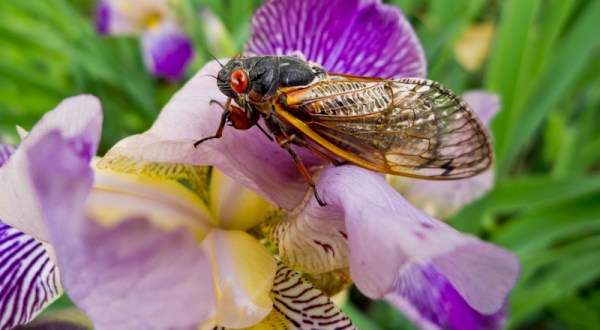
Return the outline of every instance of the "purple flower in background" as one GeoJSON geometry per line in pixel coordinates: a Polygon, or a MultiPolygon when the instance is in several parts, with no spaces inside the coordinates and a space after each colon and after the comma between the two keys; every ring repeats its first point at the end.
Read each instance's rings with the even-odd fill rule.
{"type": "MultiPolygon", "coordinates": [[[[420,180],[397,176],[388,176],[388,181],[408,200],[413,204],[436,218],[446,220],[456,213],[460,208],[476,200],[481,197],[492,188],[494,177],[494,172],[492,168],[474,177],[461,180],[447,181],[436,181],[420,180]]],[[[482,91],[469,91],[462,96],[478,115],[484,125],[488,125],[491,120],[496,114],[500,107],[499,99],[498,95],[482,91]]]]}
{"type": "MultiPolygon", "coordinates": [[[[381,175],[353,166],[332,167],[305,150],[296,149],[315,178],[327,207],[319,207],[286,151],[266,139],[257,128],[246,131],[226,130],[222,138],[204,143],[193,149],[192,143],[202,137],[213,135],[221,117],[220,107],[210,105],[211,100],[226,101],[213,80],[220,67],[214,62],[207,65],[167,104],[150,130],[119,142],[105,157],[105,166],[130,161],[201,165],[212,165],[284,210],[264,223],[261,228],[271,242],[277,245],[280,257],[285,264],[306,274],[317,275],[348,268],[352,279],[363,293],[373,299],[385,298],[423,328],[454,328],[458,329],[501,328],[506,311],[506,298],[516,281],[519,262],[512,253],[459,232],[412,206],[389,185],[381,175]]],[[[307,1],[273,0],[260,7],[252,19],[252,31],[245,51],[254,55],[302,53],[308,60],[322,64],[328,71],[381,77],[424,76],[426,71],[423,51],[410,25],[397,8],[375,1],[307,1]]]]}
{"type": "Polygon", "coordinates": [[[96,30],[102,35],[141,35],[143,58],[147,68],[152,74],[169,79],[180,79],[185,72],[187,66],[193,57],[193,46],[190,39],[183,30],[174,9],[174,1],[164,0],[146,0],[133,2],[125,0],[101,0],[96,9],[96,30]]]}

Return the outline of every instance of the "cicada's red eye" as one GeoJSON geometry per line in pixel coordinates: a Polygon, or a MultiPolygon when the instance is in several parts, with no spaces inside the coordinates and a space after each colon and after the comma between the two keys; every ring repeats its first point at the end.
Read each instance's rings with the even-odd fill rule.
{"type": "Polygon", "coordinates": [[[248,77],[246,72],[242,69],[237,69],[232,72],[230,79],[230,84],[233,90],[237,93],[244,93],[247,91],[248,87],[248,77]]]}

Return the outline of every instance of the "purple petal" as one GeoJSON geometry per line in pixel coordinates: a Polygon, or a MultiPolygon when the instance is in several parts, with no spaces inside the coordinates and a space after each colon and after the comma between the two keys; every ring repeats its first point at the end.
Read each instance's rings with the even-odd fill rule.
{"type": "Polygon", "coordinates": [[[271,0],[257,10],[251,22],[252,31],[245,48],[248,53],[258,55],[289,55],[300,51],[309,60],[323,65],[328,71],[348,74],[386,78],[395,77],[426,77],[426,63],[423,49],[412,27],[397,7],[384,4],[377,0],[296,1],[288,0],[271,0]]]}
{"type": "Polygon", "coordinates": [[[84,205],[93,181],[93,173],[88,164],[79,158],[81,140],[77,138],[65,138],[56,132],[50,133],[28,153],[33,180],[49,228],[65,288],[71,298],[90,318],[96,327],[105,329],[178,328],[191,328],[206,320],[213,311],[215,300],[212,279],[210,259],[202,253],[195,238],[184,230],[163,231],[142,218],[134,218],[113,227],[102,227],[84,215],[84,205]]]}
{"type": "Polygon", "coordinates": [[[474,90],[468,91],[462,95],[466,102],[470,105],[484,125],[489,126],[490,122],[496,115],[500,109],[500,98],[498,94],[496,94],[480,90],[474,90]]]}
{"type": "Polygon", "coordinates": [[[472,308],[457,291],[448,280],[432,263],[412,263],[407,269],[401,271],[392,291],[385,296],[388,301],[404,312],[417,324],[423,328],[476,330],[481,329],[501,329],[504,322],[507,308],[506,304],[499,310],[492,314],[483,314],[472,308]]]}
{"type": "MultiPolygon", "coordinates": [[[[351,276],[360,290],[369,297],[376,299],[392,292],[399,273],[417,261],[432,263],[474,310],[486,314],[494,314],[504,306],[507,295],[514,285],[518,274],[518,261],[512,253],[484,242],[472,236],[464,235],[412,206],[390,187],[380,175],[352,166],[343,166],[326,169],[318,183],[324,198],[330,206],[344,211],[346,227],[350,248],[350,264],[351,276]]],[[[316,207],[314,202],[306,207],[316,207]]]]}
{"type": "MultiPolygon", "coordinates": [[[[308,187],[288,153],[275,142],[269,141],[257,126],[243,132],[226,126],[222,138],[207,141],[194,148],[192,143],[201,138],[214,135],[219,124],[222,110],[217,104],[209,105],[212,99],[225,104],[226,97],[218,90],[215,79],[210,75],[216,75],[220,67],[216,62],[210,62],[178,92],[165,107],[150,130],[142,134],[127,138],[119,142],[105,157],[106,161],[120,157],[127,157],[137,160],[156,162],[184,163],[202,166],[207,165],[214,165],[226,174],[271,202],[286,209],[292,209],[302,201],[308,192],[308,187]]],[[[295,149],[309,169],[323,164],[323,160],[302,148],[295,149]]]]}
{"type": "Polygon", "coordinates": [[[103,35],[107,35],[109,33],[109,29],[111,17],[111,9],[107,1],[100,1],[96,8],[96,30],[99,34],[103,35]]]}
{"type": "MultiPolygon", "coordinates": [[[[102,115],[100,103],[95,97],[88,95],[83,95],[66,99],[53,110],[48,112],[32,129],[9,160],[0,170],[0,196],[0,217],[5,223],[26,233],[37,239],[48,242],[50,238],[46,224],[43,220],[32,178],[27,170],[31,161],[26,156],[29,150],[44,140],[49,132],[58,132],[66,138],[79,138],[79,144],[78,157],[87,164],[95,154],[99,143],[102,120],[102,115]]],[[[50,150],[55,151],[58,147],[50,145],[50,150]]]]}
{"type": "Polygon", "coordinates": [[[39,312],[62,294],[62,288],[59,278],[59,272],[43,245],[30,236],[23,233],[5,224],[0,221],[0,329],[11,329],[17,325],[27,323],[36,316],[39,312]]]}
{"type": "Polygon", "coordinates": [[[0,167],[1,167],[5,164],[16,149],[16,147],[12,145],[6,144],[0,144],[0,167]]]}
{"type": "Polygon", "coordinates": [[[185,72],[187,66],[193,57],[193,47],[188,36],[175,25],[170,22],[163,22],[156,28],[147,30],[143,35],[142,40],[143,55],[146,66],[152,74],[169,79],[177,80],[181,78],[185,72]]]}

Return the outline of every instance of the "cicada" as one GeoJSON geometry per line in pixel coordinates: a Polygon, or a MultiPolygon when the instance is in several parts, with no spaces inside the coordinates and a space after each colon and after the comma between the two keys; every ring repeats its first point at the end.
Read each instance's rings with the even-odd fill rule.
{"type": "Polygon", "coordinates": [[[452,91],[433,81],[419,78],[386,79],[330,73],[320,66],[295,57],[283,56],[260,56],[248,57],[238,54],[222,67],[217,76],[218,89],[227,97],[219,125],[215,135],[203,138],[194,143],[194,147],[207,140],[221,137],[226,123],[237,129],[248,129],[257,124],[262,116],[271,135],[288,152],[310,187],[319,205],[327,205],[318,193],[313,179],[292,146],[303,147],[335,164],[351,163],[373,171],[416,178],[440,180],[460,179],[473,176],[489,168],[493,162],[494,152],[489,133],[468,104],[452,91]]]}

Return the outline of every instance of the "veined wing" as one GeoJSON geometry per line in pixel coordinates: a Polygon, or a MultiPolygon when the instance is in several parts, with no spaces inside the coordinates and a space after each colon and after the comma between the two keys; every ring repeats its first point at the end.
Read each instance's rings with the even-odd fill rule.
{"type": "Polygon", "coordinates": [[[330,79],[301,89],[281,91],[286,95],[286,106],[276,108],[279,115],[313,141],[331,153],[355,164],[376,171],[419,178],[440,179],[457,179],[473,176],[489,168],[493,162],[494,155],[492,143],[487,130],[464,100],[438,83],[424,79],[406,78],[395,80],[384,80],[338,75],[332,75],[330,79]]]}

